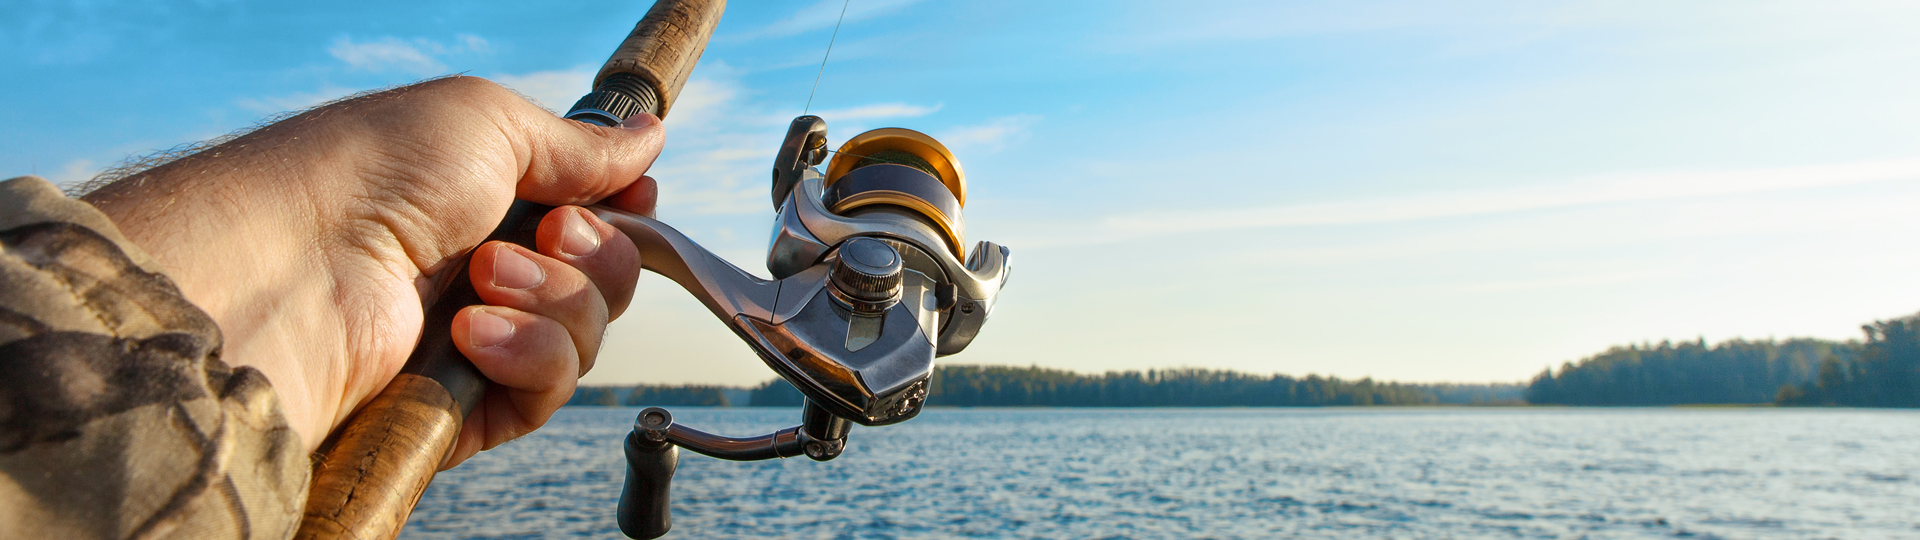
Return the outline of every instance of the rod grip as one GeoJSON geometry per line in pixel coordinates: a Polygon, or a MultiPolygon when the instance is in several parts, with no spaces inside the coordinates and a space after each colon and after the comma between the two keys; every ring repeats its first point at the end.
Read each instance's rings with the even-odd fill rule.
{"type": "MultiPolygon", "coordinates": [[[[432,478],[453,449],[464,420],[484,395],[488,382],[458,350],[451,337],[452,318],[465,307],[482,303],[468,274],[469,258],[463,256],[454,263],[435,302],[426,310],[421,339],[400,374],[371,401],[343,422],[341,430],[322,449],[314,469],[303,521],[296,539],[340,538],[383,539],[396,537],[432,478]]],[[[552,207],[516,200],[499,227],[487,238],[531,246],[539,223],[552,207]]]]}
{"type": "Polygon", "coordinates": [[[696,65],[724,11],[725,0],[658,0],[614,52],[595,77],[594,85],[597,89],[610,77],[622,73],[637,76],[651,88],[658,100],[654,115],[664,118],[696,65]]]}
{"type": "Polygon", "coordinates": [[[451,395],[437,381],[418,375],[401,373],[383,391],[359,411],[317,461],[301,526],[295,536],[296,540],[347,539],[383,539],[396,537],[441,463],[451,451],[462,423],[462,416],[451,395]]]}

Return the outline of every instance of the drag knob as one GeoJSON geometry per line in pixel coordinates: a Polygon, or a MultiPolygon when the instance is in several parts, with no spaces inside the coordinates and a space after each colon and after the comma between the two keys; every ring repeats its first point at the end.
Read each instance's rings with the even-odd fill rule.
{"type": "Polygon", "coordinates": [[[881,241],[864,237],[856,237],[843,243],[838,251],[838,257],[831,271],[830,278],[833,295],[855,312],[869,314],[882,312],[896,303],[900,298],[903,266],[901,257],[892,247],[881,241]]]}

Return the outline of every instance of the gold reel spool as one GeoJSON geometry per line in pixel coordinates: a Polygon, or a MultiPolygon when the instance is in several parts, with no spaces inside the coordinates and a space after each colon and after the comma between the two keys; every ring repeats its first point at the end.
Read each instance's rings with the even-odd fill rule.
{"type": "Polygon", "coordinates": [[[960,163],[944,145],[928,135],[906,128],[880,128],[862,133],[845,142],[833,156],[825,174],[829,211],[843,215],[857,208],[874,205],[889,205],[907,208],[924,215],[940,227],[956,257],[964,260],[964,220],[961,214],[965,201],[965,178],[960,163]],[[890,168],[886,175],[872,170],[861,174],[850,174],[873,165],[896,165],[911,168],[925,175],[903,174],[896,168],[890,168]],[[849,184],[836,187],[845,178],[849,184]]]}

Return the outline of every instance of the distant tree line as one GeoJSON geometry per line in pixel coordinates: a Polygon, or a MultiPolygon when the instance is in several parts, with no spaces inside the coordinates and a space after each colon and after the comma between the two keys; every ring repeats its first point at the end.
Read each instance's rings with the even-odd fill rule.
{"type": "Polygon", "coordinates": [[[750,390],[750,399],[752,406],[789,407],[800,407],[804,401],[804,396],[792,384],[781,378],[776,378],[750,390]]]}
{"type": "Polygon", "coordinates": [[[748,390],[739,388],[709,385],[637,385],[633,386],[583,386],[577,388],[566,405],[573,406],[750,406],[748,390]]]}
{"type": "Polygon", "coordinates": [[[1818,375],[1813,381],[1782,387],[1776,397],[1781,405],[1827,405],[1873,407],[1920,407],[1920,314],[1877,322],[1862,326],[1867,340],[1856,355],[1830,355],[1821,361],[1818,375]]]}
{"type": "Polygon", "coordinates": [[[1451,405],[1525,405],[1524,394],[1527,385],[1518,383],[1414,383],[1409,385],[1432,395],[1436,404],[1451,405]]]}
{"type": "MultiPolygon", "coordinates": [[[[1224,370],[1182,369],[1112,372],[1094,375],[1037,367],[954,365],[936,367],[927,403],[932,406],[987,407],[1164,407],[1384,405],[1460,404],[1465,405],[1521,404],[1521,384],[1411,384],[1343,379],[1313,375],[1297,378],[1284,375],[1256,375],[1224,370]]],[[[687,406],[800,406],[803,398],[797,389],[780,378],[750,389],[713,386],[659,386],[581,387],[568,405],[687,406]]]]}
{"type": "Polygon", "coordinates": [[[1437,403],[1433,396],[1412,385],[1376,382],[1368,378],[1352,381],[1314,375],[1298,378],[1282,375],[1257,375],[1228,371],[1191,368],[1116,372],[1094,375],[1036,367],[975,366],[942,366],[934,376],[927,404],[937,406],[1148,407],[1293,406],[1358,405],[1412,405],[1437,403]]]}
{"type": "Polygon", "coordinates": [[[1566,363],[1557,371],[1550,368],[1535,377],[1525,391],[1525,401],[1534,404],[1633,406],[1696,404],[1761,404],[1774,402],[1782,387],[1811,382],[1824,359],[1835,359],[1848,364],[1860,354],[1860,344],[1813,339],[1763,340],[1758,341],[1734,339],[1709,346],[1704,340],[1617,346],[1580,361],[1566,363]]]}
{"type": "MultiPolygon", "coordinates": [[[[1865,342],[1799,338],[1780,341],[1735,339],[1709,345],[1704,339],[1616,346],[1590,357],[1545,370],[1527,384],[1412,384],[1317,376],[1258,375],[1231,371],[1187,368],[1090,374],[1036,367],[953,365],[938,367],[932,378],[928,405],[968,407],[1159,407],[1401,405],[1456,404],[1466,405],[1545,404],[1608,406],[1650,406],[1700,404],[1768,404],[1811,406],[1920,407],[1920,314],[1864,325],[1865,342]]],[[[688,406],[799,406],[804,398],[785,380],[775,379],[752,388],[702,385],[579,387],[567,405],[688,406]]]]}

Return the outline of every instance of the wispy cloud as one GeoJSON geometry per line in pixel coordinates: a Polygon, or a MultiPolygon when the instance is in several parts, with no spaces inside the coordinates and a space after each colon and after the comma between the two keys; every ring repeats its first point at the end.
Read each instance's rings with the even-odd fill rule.
{"type": "Polygon", "coordinates": [[[339,37],[329,49],[330,54],[353,69],[369,71],[400,71],[417,74],[437,73],[445,70],[446,66],[434,58],[419,46],[391,37],[382,38],[374,41],[357,43],[348,37],[339,37]]]}
{"type": "Polygon", "coordinates": [[[769,212],[766,173],[774,150],[784,133],[786,120],[767,113],[763,107],[751,100],[732,70],[721,64],[700,77],[687,81],[665,121],[669,149],[649,173],[660,180],[661,197],[666,213],[682,212],[702,216],[729,216],[769,212]]]}
{"type": "MultiPolygon", "coordinates": [[[[734,72],[723,65],[687,83],[666,120],[669,152],[664,155],[652,174],[661,180],[661,201],[697,215],[735,215],[764,214],[770,210],[765,174],[775,151],[795,111],[782,112],[770,103],[756,101],[733,76],[734,72]]],[[[857,133],[855,121],[919,117],[937,112],[942,105],[925,106],[900,103],[881,103],[814,112],[848,133],[857,133]]]]}
{"type": "Polygon", "coordinates": [[[269,115],[286,111],[302,110],[316,106],[353,94],[356,90],[329,85],[315,91],[257,98],[248,97],[237,100],[235,104],[244,110],[263,115],[269,115]]]}
{"type": "MultiPolygon", "coordinates": [[[[735,124],[741,120],[735,100],[741,92],[737,86],[717,78],[701,77],[689,80],[678,95],[667,117],[667,126],[674,131],[712,127],[716,124],[735,124]]],[[[597,72],[597,66],[584,65],[569,69],[533,72],[521,74],[493,74],[488,78],[531,99],[543,107],[557,113],[563,113],[591,89],[593,78],[597,72]]],[[[707,69],[702,72],[726,71],[722,66],[716,69],[707,69]]]]}
{"type": "Polygon", "coordinates": [[[489,52],[491,46],[484,39],[473,35],[461,34],[449,44],[423,38],[405,39],[389,36],[358,42],[347,36],[337,37],[328,50],[333,57],[347,64],[350,69],[375,72],[398,72],[421,76],[445,73],[448,68],[440,59],[445,56],[459,54],[483,54],[489,52]]]}
{"type": "MultiPolygon", "coordinates": [[[[783,134],[787,122],[745,97],[749,94],[734,77],[738,73],[722,62],[707,63],[681,90],[665,120],[667,150],[648,173],[659,180],[664,214],[683,216],[735,215],[767,212],[766,168],[783,134]]],[[[524,95],[557,114],[562,112],[590,89],[596,66],[580,66],[569,69],[515,74],[492,74],[489,78],[524,95]]]]}
{"type": "MultiPolygon", "coordinates": [[[[1637,279],[1664,278],[1697,262],[1682,256],[1657,256],[1658,263],[1649,263],[1644,250],[1660,252],[1672,246],[1721,246],[1752,242],[1800,242],[1814,237],[1834,246],[1881,234],[1920,230],[1920,219],[1910,209],[1920,204],[1920,190],[1903,189],[1898,182],[1886,182],[1863,190],[1841,189],[1767,193],[1570,208],[1561,211],[1512,214],[1481,220],[1351,229],[1269,230],[1231,236],[1245,243],[1211,256],[1207,266],[1225,268],[1423,268],[1451,258],[1489,263],[1489,274],[1508,275],[1515,269],[1544,264],[1552,279],[1610,268],[1613,276],[1630,274],[1637,279]],[[1590,262],[1568,266],[1565,261],[1585,258],[1590,262]]],[[[1523,279],[1517,282],[1483,283],[1450,292],[1470,293],[1595,284],[1591,283],[1537,283],[1523,279]]],[[[1787,264],[1833,264],[1833,259],[1787,255],[1791,250],[1765,250],[1773,255],[1773,271],[1787,264]]],[[[1088,227],[1084,234],[1111,242],[1137,240],[1141,237],[1088,227]]],[[[1054,234],[1047,245],[1083,245],[1096,243],[1054,234]]],[[[1696,252],[1690,248],[1670,255],[1696,252]]]]}
{"type": "Polygon", "coordinates": [[[597,71],[592,66],[580,66],[571,69],[535,72],[523,74],[508,74],[496,75],[490,78],[505,87],[515,90],[545,108],[558,114],[563,113],[582,96],[591,90],[592,80],[597,71]]]}
{"type": "MultiPolygon", "coordinates": [[[[1920,178],[1920,158],[1796,167],[1682,173],[1605,175],[1499,190],[1480,190],[1397,197],[1255,207],[1199,209],[1158,212],[1137,212],[1078,220],[1030,221],[1002,240],[1009,244],[1037,247],[1100,245],[1180,234],[1267,230],[1282,231],[1293,228],[1406,223],[1443,219],[1501,215],[1528,216],[1527,212],[1546,210],[1603,209],[1617,204],[1677,201],[1691,205],[1688,213],[1658,225],[1670,230],[1642,230],[1632,234],[1647,237],[1718,235],[1769,230],[1766,219],[1752,217],[1770,212],[1794,223],[1807,224],[1807,211],[1740,205],[1733,215],[1715,216],[1720,202],[1733,203],[1727,196],[1819,189],[1874,182],[1920,178]]],[[[1238,263],[1325,263],[1400,258],[1415,254],[1463,250],[1556,245],[1567,237],[1541,236],[1504,222],[1477,225],[1473,234],[1443,242],[1419,233],[1427,229],[1404,229],[1392,242],[1329,246],[1292,246],[1282,249],[1248,251],[1238,263]],[[1486,234],[1519,236],[1490,240],[1486,234]]],[[[1618,232],[1602,237],[1615,238],[1626,234],[1619,223],[1611,227],[1589,223],[1572,227],[1618,232]]],[[[1864,207],[1852,214],[1863,218],[1864,207]]]]}
{"type": "Polygon", "coordinates": [[[1506,280],[1469,284],[1457,287],[1453,291],[1463,294],[1483,294],[1600,286],[1637,282],[1668,277],[1675,272],[1634,271],[1597,274],[1592,274],[1528,279],[1506,280]]]}
{"type": "Polygon", "coordinates": [[[777,125],[773,120],[760,121],[740,99],[742,91],[738,83],[725,75],[724,65],[710,71],[724,73],[714,77],[700,77],[689,80],[678,95],[666,119],[666,126],[671,130],[725,131],[738,128],[743,124],[777,125]]]}
{"type": "Polygon", "coordinates": [[[47,179],[63,189],[83,183],[95,177],[100,171],[93,160],[86,159],[77,159],[66,162],[58,171],[46,175],[47,179]]]}
{"type": "Polygon", "coordinates": [[[966,149],[989,151],[999,150],[1009,142],[1025,135],[1029,127],[1038,122],[1040,117],[1036,115],[1023,114],[996,118],[980,124],[952,128],[942,133],[938,140],[950,148],[955,150],[966,149]]]}
{"type": "Polygon", "coordinates": [[[1608,176],[1541,186],[1489,191],[1438,194],[1401,198],[1230,209],[1217,209],[1138,215],[1109,216],[1102,221],[1106,229],[1123,233],[1173,233],[1308,226],[1385,223],[1539,210],[1587,205],[1790,190],[1887,180],[1920,178],[1920,158],[1816,166],[1704,172],[1608,176]]]}

